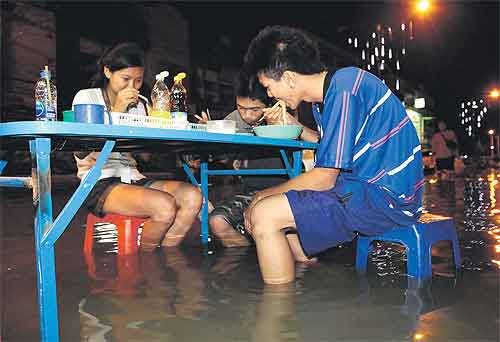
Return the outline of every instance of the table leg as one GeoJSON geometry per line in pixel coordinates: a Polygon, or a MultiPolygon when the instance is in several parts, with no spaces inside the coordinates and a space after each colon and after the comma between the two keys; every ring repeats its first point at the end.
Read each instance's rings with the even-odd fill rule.
{"type": "Polygon", "coordinates": [[[201,220],[201,239],[202,245],[206,247],[208,244],[208,235],[209,231],[208,216],[208,203],[209,199],[208,194],[208,161],[202,161],[200,167],[200,171],[201,189],[203,196],[203,202],[201,220]]]}
{"type": "Polygon", "coordinates": [[[302,158],[303,154],[302,150],[298,150],[293,152],[293,165],[292,178],[300,175],[302,171],[302,158]]]}
{"type": "Polygon", "coordinates": [[[97,159],[95,164],[60,213],[54,222],[52,216],[50,157],[51,143],[49,138],[40,138],[30,141],[32,160],[36,162],[32,170],[33,176],[34,203],[37,208],[35,219],[35,245],[40,321],[41,337],[42,341],[59,341],[58,322],[57,293],[56,285],[54,244],[63,233],[78,210],[99,178],[102,168],[109,156],[115,144],[115,141],[107,141],[97,159]]]}
{"type": "Polygon", "coordinates": [[[32,169],[34,184],[34,200],[36,208],[35,223],[35,247],[38,293],[41,336],[42,341],[59,341],[57,305],[54,251],[53,245],[42,244],[42,235],[52,226],[52,208],[50,168],[50,156],[51,142],[49,138],[38,138],[30,141],[30,148],[32,159],[36,164],[32,169]]]}
{"type": "Polygon", "coordinates": [[[7,161],[3,160],[0,160],[0,175],[3,171],[3,170],[7,164],[7,161]]]}

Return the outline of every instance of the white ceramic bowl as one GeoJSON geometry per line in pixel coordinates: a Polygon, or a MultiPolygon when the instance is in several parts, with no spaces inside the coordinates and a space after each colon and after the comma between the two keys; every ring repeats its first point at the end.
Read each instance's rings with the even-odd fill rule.
{"type": "Polygon", "coordinates": [[[236,122],[233,120],[208,120],[206,128],[208,132],[217,133],[231,134],[235,134],[236,130],[236,122]]]}

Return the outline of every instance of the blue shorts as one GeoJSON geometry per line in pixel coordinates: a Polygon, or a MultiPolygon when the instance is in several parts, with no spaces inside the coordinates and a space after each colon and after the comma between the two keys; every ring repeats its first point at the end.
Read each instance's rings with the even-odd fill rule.
{"type": "Polygon", "coordinates": [[[354,239],[357,233],[365,235],[374,235],[383,233],[399,225],[386,215],[389,204],[386,194],[378,186],[361,182],[341,181],[332,189],[325,191],[315,191],[311,190],[297,191],[293,190],[286,193],[295,221],[301,245],[307,255],[313,255],[329,248],[354,239]]]}

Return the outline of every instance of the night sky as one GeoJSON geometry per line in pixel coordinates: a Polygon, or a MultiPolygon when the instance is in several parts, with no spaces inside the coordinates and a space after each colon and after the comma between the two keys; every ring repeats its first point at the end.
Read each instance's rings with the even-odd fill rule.
{"type": "MultiPolygon", "coordinates": [[[[359,32],[362,39],[366,39],[379,23],[399,27],[402,16],[413,17],[415,25],[415,38],[408,47],[408,55],[402,65],[403,78],[422,84],[434,99],[434,112],[438,118],[444,118],[452,128],[458,128],[458,115],[460,102],[468,99],[477,98],[499,84],[499,0],[431,1],[433,5],[431,12],[423,18],[410,13],[410,5],[416,0],[366,1],[345,1],[301,2],[291,1],[265,2],[260,0],[251,2],[236,1],[214,2],[187,2],[154,1],[155,5],[160,6],[164,3],[176,7],[189,22],[191,43],[191,58],[194,64],[210,65],[210,61],[218,65],[240,66],[248,44],[260,29],[268,25],[279,24],[299,27],[311,32],[337,46],[347,48],[346,39],[348,30],[359,32]]],[[[138,18],[136,8],[142,6],[144,1],[114,2],[80,2],[78,6],[63,2],[66,6],[76,8],[77,12],[73,19],[78,27],[102,41],[109,42],[124,40],[148,41],[142,30],[137,30],[147,18],[138,18]],[[90,26],[87,19],[90,15],[96,19],[90,26]],[[111,26],[109,21],[116,18],[111,26]]],[[[500,127],[497,116],[500,116],[498,106],[491,107],[490,122],[495,127],[500,127]]]]}
{"type": "MultiPolygon", "coordinates": [[[[406,63],[402,68],[403,76],[423,85],[435,100],[434,111],[438,117],[446,119],[452,127],[456,128],[459,102],[466,99],[479,96],[498,84],[499,76],[499,1],[471,1],[433,1],[433,9],[425,18],[413,16],[415,24],[415,39],[409,47],[406,63]]],[[[175,5],[191,23],[192,53],[200,57],[207,51],[211,51],[210,45],[220,43],[222,35],[230,39],[222,42],[230,46],[231,53],[222,56],[229,63],[240,64],[250,39],[264,26],[274,24],[290,25],[303,28],[341,47],[347,47],[345,30],[353,29],[366,35],[374,29],[378,23],[397,26],[401,15],[409,10],[401,5],[410,1],[394,1],[381,2],[338,1],[320,2],[259,2],[179,3],[175,5]]]]}

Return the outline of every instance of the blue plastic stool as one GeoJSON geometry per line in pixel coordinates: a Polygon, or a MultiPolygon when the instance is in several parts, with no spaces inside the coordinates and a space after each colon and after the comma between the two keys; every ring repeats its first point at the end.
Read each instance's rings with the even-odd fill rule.
{"type": "Polygon", "coordinates": [[[461,266],[460,257],[460,252],[455,225],[451,218],[437,215],[425,214],[420,219],[418,223],[407,227],[397,227],[383,234],[374,236],[359,236],[357,241],[356,268],[358,272],[365,273],[367,267],[368,257],[372,249],[372,241],[385,241],[401,243],[407,248],[407,271],[408,275],[421,280],[432,277],[432,270],[431,249],[432,245],[439,241],[451,241],[453,252],[455,266],[457,273],[461,266]]]}

